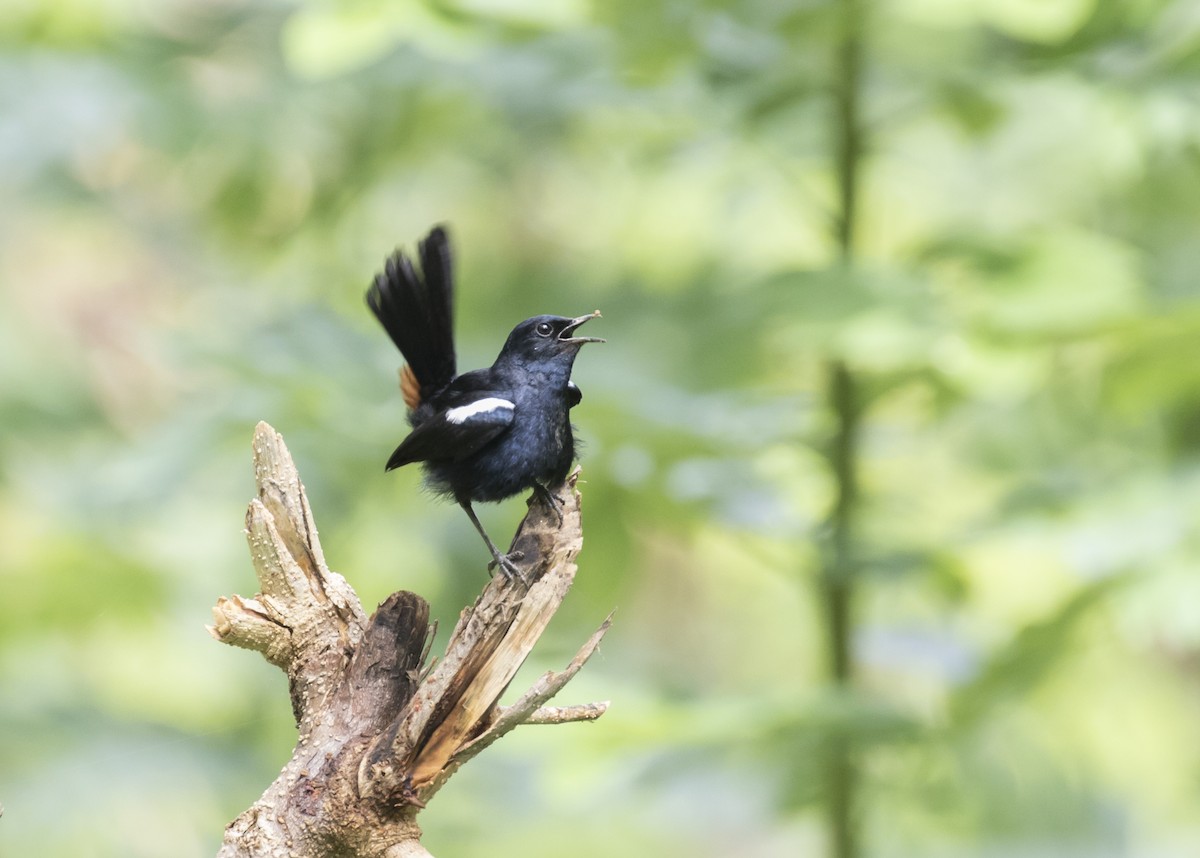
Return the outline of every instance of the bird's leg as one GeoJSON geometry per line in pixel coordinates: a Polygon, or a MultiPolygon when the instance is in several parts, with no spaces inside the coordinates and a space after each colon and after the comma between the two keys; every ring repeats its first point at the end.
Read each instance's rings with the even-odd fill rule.
{"type": "Polygon", "coordinates": [[[564,506],[563,501],[559,498],[547,487],[539,482],[534,482],[534,495],[547,504],[553,511],[558,519],[557,526],[561,527],[564,521],[563,514],[564,506]]]}
{"type": "Polygon", "coordinates": [[[512,561],[521,559],[523,552],[515,551],[508,554],[502,554],[490,538],[477,517],[469,500],[459,500],[460,505],[466,513],[486,544],[493,558],[493,563],[489,565],[489,570],[494,566],[498,567],[508,580],[517,580],[524,584],[528,583],[521,572],[512,561]]]}

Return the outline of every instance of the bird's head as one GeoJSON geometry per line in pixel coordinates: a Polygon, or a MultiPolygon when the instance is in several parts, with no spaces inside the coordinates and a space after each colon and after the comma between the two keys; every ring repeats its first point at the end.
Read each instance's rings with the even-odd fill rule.
{"type": "Polygon", "coordinates": [[[585,342],[605,342],[602,338],[575,336],[577,329],[591,319],[601,317],[598,310],[592,313],[574,318],[546,315],[533,317],[518,324],[510,334],[501,353],[501,359],[510,359],[524,364],[567,358],[568,365],[585,342]]]}

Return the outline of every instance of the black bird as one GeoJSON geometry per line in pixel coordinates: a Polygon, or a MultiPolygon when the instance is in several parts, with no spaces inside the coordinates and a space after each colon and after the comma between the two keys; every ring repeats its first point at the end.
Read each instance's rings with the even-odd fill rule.
{"type": "Polygon", "coordinates": [[[367,303],[407,362],[401,372],[401,388],[412,430],[386,463],[387,471],[414,462],[423,462],[428,484],[435,492],[458,501],[484,540],[496,564],[509,579],[520,575],[512,562],[520,557],[501,554],[478,520],[471,502],[496,502],[531,488],[561,514],[561,503],[548,489],[566,478],[576,452],[569,412],[583,397],[569,375],[581,345],[602,339],[574,336],[577,329],[600,312],[574,318],[546,315],[526,319],[514,328],[492,366],[457,375],[453,330],[453,287],[451,255],[446,230],[438,225],[418,245],[420,272],[401,250],[392,254],[366,294],[367,303]]]}

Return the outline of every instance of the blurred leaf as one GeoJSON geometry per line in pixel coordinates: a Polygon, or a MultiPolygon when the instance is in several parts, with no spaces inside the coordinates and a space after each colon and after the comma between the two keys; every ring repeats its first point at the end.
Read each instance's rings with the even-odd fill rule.
{"type": "Polygon", "coordinates": [[[1066,600],[1050,617],[1020,629],[1013,639],[990,657],[978,677],[955,690],[951,703],[951,723],[958,729],[970,729],[991,710],[1010,704],[1027,693],[1053,673],[1059,659],[1064,658],[1070,649],[1070,642],[1079,624],[1108,599],[1128,580],[1123,576],[1112,576],[1088,583],[1066,600]]]}
{"type": "Polygon", "coordinates": [[[0,603],[0,640],[19,640],[31,635],[53,633],[86,636],[98,621],[120,621],[133,622],[150,617],[164,598],[165,584],[155,572],[136,557],[107,546],[93,534],[69,534],[60,531],[57,539],[50,543],[30,540],[29,535],[10,534],[4,552],[7,556],[0,582],[8,597],[0,603]]]}

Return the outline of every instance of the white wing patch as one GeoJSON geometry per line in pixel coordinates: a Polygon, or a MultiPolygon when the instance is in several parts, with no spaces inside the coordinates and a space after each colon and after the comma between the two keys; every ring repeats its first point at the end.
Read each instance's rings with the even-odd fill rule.
{"type": "Polygon", "coordinates": [[[513,402],[505,399],[494,397],[488,397],[463,406],[456,407],[448,410],[445,414],[447,421],[454,424],[461,424],[475,416],[492,412],[498,409],[512,410],[515,406],[513,402]]]}

